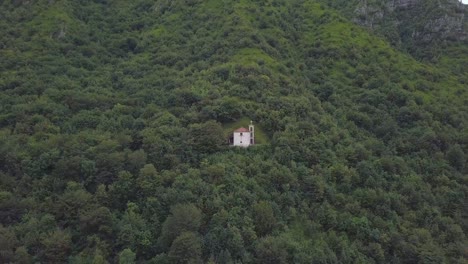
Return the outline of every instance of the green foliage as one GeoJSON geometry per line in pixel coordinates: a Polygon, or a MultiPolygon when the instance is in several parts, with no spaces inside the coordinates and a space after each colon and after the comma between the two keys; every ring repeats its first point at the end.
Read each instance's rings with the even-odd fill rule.
{"type": "Polygon", "coordinates": [[[273,210],[271,206],[268,202],[265,201],[261,201],[253,206],[253,210],[255,226],[258,235],[261,236],[265,235],[271,232],[273,228],[274,228],[276,224],[276,220],[274,216],[273,210]]]}
{"type": "Polygon", "coordinates": [[[202,216],[200,210],[192,204],[178,204],[171,208],[171,215],[167,217],[167,218],[163,224],[161,234],[161,243],[163,247],[169,247],[173,242],[176,238],[184,232],[197,232],[200,226],[202,216]]]}
{"type": "Polygon", "coordinates": [[[135,262],[136,256],[136,254],[129,249],[128,248],[121,251],[119,255],[119,264],[133,264],[137,262],[135,262]]]}
{"type": "Polygon", "coordinates": [[[0,245],[0,251],[1,261],[6,263],[14,260],[14,250],[18,243],[16,236],[15,238],[15,234],[13,231],[3,227],[4,226],[0,226],[0,238],[1,236],[0,245]]]}
{"type": "MultiPolygon", "coordinates": [[[[0,217],[0,262],[10,263],[352,263],[458,263],[466,258],[467,137],[466,44],[453,40],[435,41],[424,49],[408,35],[414,29],[425,29],[421,16],[403,17],[409,24],[392,25],[395,12],[386,17],[369,32],[347,20],[363,10],[355,8],[366,2],[368,11],[386,9],[382,1],[292,1],[141,0],[133,1],[17,1],[0,1],[0,217]],[[232,131],[254,120],[257,146],[245,149],[227,148],[227,138],[232,131]],[[384,30],[386,39],[373,35],[384,30]]],[[[444,5],[431,0],[426,6],[416,7],[431,21],[443,14],[454,14],[444,5]]],[[[378,13],[369,13],[358,21],[377,21],[378,13]]]]}
{"type": "Polygon", "coordinates": [[[200,240],[195,233],[191,232],[183,232],[174,240],[169,251],[168,257],[169,257],[172,263],[201,263],[202,247],[200,240]]]}
{"type": "Polygon", "coordinates": [[[449,149],[447,153],[447,157],[451,165],[456,168],[460,170],[461,170],[465,167],[466,161],[465,153],[464,152],[460,145],[454,145],[449,149]]]}
{"type": "Polygon", "coordinates": [[[209,121],[201,124],[194,124],[189,127],[189,146],[193,148],[196,153],[205,153],[210,154],[220,150],[221,146],[225,144],[226,140],[223,135],[222,125],[213,121],[209,121]]]}
{"type": "Polygon", "coordinates": [[[72,244],[71,237],[69,233],[62,230],[56,230],[49,234],[47,238],[43,239],[42,243],[44,246],[44,261],[52,263],[61,263],[65,262],[68,258],[72,248],[72,244]]]}
{"type": "Polygon", "coordinates": [[[256,259],[258,263],[289,263],[288,258],[289,258],[285,242],[278,238],[272,237],[267,237],[259,241],[256,247],[256,259]]]}

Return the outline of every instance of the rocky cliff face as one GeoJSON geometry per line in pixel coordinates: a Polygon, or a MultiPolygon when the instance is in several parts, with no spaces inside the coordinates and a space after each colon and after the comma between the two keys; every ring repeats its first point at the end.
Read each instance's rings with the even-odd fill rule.
{"type": "Polygon", "coordinates": [[[386,1],[394,7],[403,8],[409,8],[415,6],[417,4],[418,0],[394,0],[390,1],[386,1]]]}
{"type": "Polygon", "coordinates": [[[358,24],[369,28],[376,33],[386,37],[392,43],[396,46],[408,50],[417,57],[430,57],[427,53],[433,53],[434,48],[446,43],[461,42],[468,42],[468,6],[463,5],[457,0],[350,0],[346,1],[342,0],[338,0],[332,4],[324,0],[322,2],[339,10],[346,16],[358,24]]]}
{"type": "Polygon", "coordinates": [[[436,39],[445,40],[465,40],[467,36],[466,16],[467,8],[456,0],[437,1],[409,0],[388,0],[376,1],[360,0],[353,12],[354,16],[353,20],[357,23],[371,28],[386,35],[391,34],[388,29],[396,30],[401,40],[406,41],[410,40],[420,42],[430,42],[436,39]]]}

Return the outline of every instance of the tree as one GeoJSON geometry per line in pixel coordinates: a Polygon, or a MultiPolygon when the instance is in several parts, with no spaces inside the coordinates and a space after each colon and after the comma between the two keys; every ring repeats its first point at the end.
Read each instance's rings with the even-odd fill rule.
{"type": "Polygon", "coordinates": [[[447,153],[447,158],[451,165],[456,168],[456,169],[461,170],[464,168],[466,160],[465,154],[461,146],[457,144],[456,144],[449,149],[447,153]]]}
{"type": "Polygon", "coordinates": [[[143,218],[139,212],[139,208],[135,203],[129,202],[127,205],[127,209],[123,215],[121,220],[118,224],[118,240],[122,246],[126,246],[134,250],[139,255],[146,252],[150,251],[152,243],[153,237],[151,233],[151,230],[148,226],[147,220],[143,218]]]}
{"type": "Polygon", "coordinates": [[[112,215],[110,210],[106,207],[98,207],[81,213],[80,218],[80,225],[83,231],[90,234],[98,234],[102,236],[110,236],[112,233],[112,215]]]}
{"type": "Polygon", "coordinates": [[[16,248],[14,259],[14,263],[23,264],[27,264],[32,262],[32,256],[28,253],[27,249],[23,246],[16,248]]]}
{"type": "Polygon", "coordinates": [[[110,189],[115,204],[120,206],[125,205],[130,201],[133,201],[137,195],[136,181],[134,176],[130,172],[126,171],[121,171],[118,175],[118,179],[112,184],[110,189]]]}
{"type": "Polygon", "coordinates": [[[151,196],[155,191],[158,186],[160,186],[162,180],[153,164],[147,164],[142,168],[140,169],[139,174],[139,175],[136,182],[138,186],[141,191],[140,195],[143,195],[147,197],[151,196]]]}
{"type": "Polygon", "coordinates": [[[262,263],[266,264],[275,263],[281,264],[282,263],[288,263],[288,259],[289,257],[288,253],[286,249],[286,245],[282,239],[276,237],[268,236],[259,241],[255,248],[255,254],[257,263],[262,263]]]}
{"type": "Polygon", "coordinates": [[[202,251],[202,247],[200,239],[195,232],[182,232],[173,242],[168,255],[172,263],[178,263],[182,264],[189,263],[202,263],[201,257],[202,251]]]}
{"type": "Polygon", "coordinates": [[[143,167],[145,164],[147,160],[147,155],[143,149],[138,149],[140,150],[137,150],[128,154],[128,158],[127,159],[130,166],[129,165],[131,171],[135,171],[143,167]]]}
{"type": "Polygon", "coordinates": [[[108,263],[105,259],[101,251],[97,247],[96,250],[95,250],[92,262],[92,264],[108,264],[108,263]]]}
{"type": "Polygon", "coordinates": [[[0,226],[0,262],[4,263],[8,263],[13,261],[15,247],[18,246],[18,241],[12,229],[6,228],[1,225],[0,226]]]}
{"type": "Polygon", "coordinates": [[[255,226],[255,230],[259,236],[263,236],[270,233],[272,231],[276,224],[276,219],[274,215],[273,209],[270,203],[265,201],[260,201],[262,202],[256,203],[253,207],[253,215],[255,226]]]}
{"type": "Polygon", "coordinates": [[[199,154],[208,154],[216,152],[221,149],[220,148],[226,141],[223,134],[222,125],[212,120],[207,122],[198,124],[191,125],[189,129],[189,136],[190,134],[189,145],[199,154]]]}
{"type": "Polygon", "coordinates": [[[178,204],[171,208],[171,215],[167,217],[167,218],[163,224],[162,229],[160,240],[161,245],[165,248],[169,248],[174,239],[184,232],[197,232],[200,226],[202,216],[201,211],[192,204],[178,204]]]}
{"type": "Polygon", "coordinates": [[[93,196],[85,190],[81,185],[75,182],[68,182],[66,190],[60,198],[55,206],[56,214],[62,220],[69,224],[74,224],[78,223],[78,220],[81,213],[85,211],[90,207],[93,196]]]}
{"type": "Polygon", "coordinates": [[[63,230],[57,229],[47,236],[42,242],[44,246],[44,260],[49,263],[65,263],[70,254],[71,248],[72,246],[71,235],[67,232],[63,230]]]}
{"type": "Polygon", "coordinates": [[[135,262],[136,256],[136,254],[131,250],[127,248],[123,250],[119,253],[119,264],[133,264],[137,262],[135,262]]]}

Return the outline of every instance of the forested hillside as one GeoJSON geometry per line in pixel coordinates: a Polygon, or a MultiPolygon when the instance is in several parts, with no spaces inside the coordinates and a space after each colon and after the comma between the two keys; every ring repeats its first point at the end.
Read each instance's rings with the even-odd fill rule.
{"type": "Polygon", "coordinates": [[[462,58],[458,55],[468,53],[468,6],[463,4],[460,0],[337,0],[333,1],[321,0],[323,4],[338,11],[355,23],[364,27],[374,33],[386,38],[394,47],[413,56],[418,60],[439,64],[443,67],[451,69],[454,74],[466,76],[468,64],[466,57],[462,58]]]}
{"type": "Polygon", "coordinates": [[[230,0],[5,0],[0,5],[0,263],[467,263],[468,105],[466,63],[465,42],[453,42],[460,49],[448,49],[436,63],[415,59],[384,38],[356,24],[340,12],[318,0],[264,1],[230,0]],[[245,149],[228,147],[226,131],[243,120],[252,120],[262,131],[260,144],[245,149]]]}

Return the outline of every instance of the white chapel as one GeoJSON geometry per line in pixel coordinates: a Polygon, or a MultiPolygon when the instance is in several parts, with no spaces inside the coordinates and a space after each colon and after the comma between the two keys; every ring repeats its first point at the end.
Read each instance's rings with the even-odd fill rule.
{"type": "Polygon", "coordinates": [[[233,133],[233,137],[232,144],[233,146],[248,147],[255,144],[254,130],[254,126],[252,121],[251,121],[248,129],[247,129],[243,127],[236,129],[233,133]]]}

